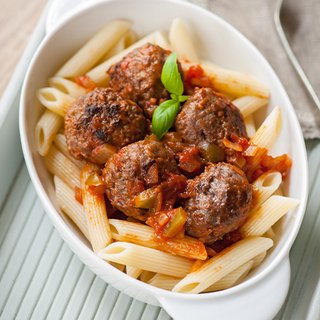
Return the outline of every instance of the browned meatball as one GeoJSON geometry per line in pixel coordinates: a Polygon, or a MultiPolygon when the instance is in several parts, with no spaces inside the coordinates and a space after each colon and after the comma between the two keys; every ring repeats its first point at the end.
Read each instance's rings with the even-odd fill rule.
{"type": "Polygon", "coordinates": [[[110,89],[102,88],[97,88],[91,92],[78,98],[71,106],[68,111],[65,118],[65,133],[69,151],[76,159],[84,159],[98,163],[94,155],[96,148],[104,144],[108,144],[119,148],[136,141],[144,138],[146,127],[145,120],[142,109],[132,101],[124,99],[117,93],[110,89]]]}
{"type": "Polygon", "coordinates": [[[252,199],[252,188],[243,172],[236,167],[226,163],[221,162],[217,164],[210,164],[203,173],[190,182],[189,188],[191,197],[185,201],[184,208],[188,213],[186,225],[186,231],[188,235],[198,238],[206,244],[209,245],[220,239],[226,234],[237,229],[243,224],[247,217],[250,207],[252,199]]]}
{"type": "Polygon", "coordinates": [[[169,98],[169,94],[161,82],[161,74],[164,63],[170,52],[156,45],[155,45],[149,43],[134,50],[127,55],[118,63],[110,67],[108,71],[110,78],[109,86],[119,92],[124,97],[133,100],[144,109],[146,115],[151,118],[154,110],[162,101],[169,98]]]}
{"type": "Polygon", "coordinates": [[[193,94],[189,98],[176,118],[175,127],[177,132],[180,133],[184,140],[189,143],[201,146],[202,144],[207,143],[214,144],[224,148],[222,141],[223,138],[230,138],[231,134],[234,134],[240,137],[247,137],[245,125],[241,114],[237,107],[234,106],[230,100],[223,96],[214,92],[211,88],[201,88],[195,90],[193,94]]]}
{"type": "Polygon", "coordinates": [[[112,205],[123,212],[127,215],[143,221],[148,218],[148,211],[143,209],[136,208],[134,205],[134,199],[138,194],[147,189],[155,186],[166,180],[171,173],[178,173],[178,167],[174,157],[174,153],[168,148],[158,141],[144,140],[129,145],[123,148],[108,161],[105,167],[104,174],[107,190],[107,195],[112,205]]]}

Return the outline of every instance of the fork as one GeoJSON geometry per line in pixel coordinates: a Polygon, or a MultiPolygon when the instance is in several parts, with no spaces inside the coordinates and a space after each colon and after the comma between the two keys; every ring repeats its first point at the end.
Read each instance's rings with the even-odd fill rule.
{"type": "Polygon", "coordinates": [[[297,58],[292,49],[288,41],[281,22],[281,11],[283,3],[283,0],[278,0],[276,3],[276,7],[274,13],[274,21],[278,35],[281,41],[287,55],[296,72],[300,78],[310,96],[315,104],[320,111],[320,101],[316,93],[297,58]]]}

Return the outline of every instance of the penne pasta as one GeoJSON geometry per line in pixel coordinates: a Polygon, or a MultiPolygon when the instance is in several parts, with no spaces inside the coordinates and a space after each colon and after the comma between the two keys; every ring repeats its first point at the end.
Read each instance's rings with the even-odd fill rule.
{"type": "MultiPolygon", "coordinates": [[[[254,77],[250,75],[231,70],[225,69],[210,63],[204,62],[206,63],[201,63],[201,67],[202,67],[205,73],[211,80],[215,90],[222,92],[235,97],[251,95],[256,96],[262,98],[268,98],[270,94],[268,88],[254,77]]],[[[183,70],[186,70],[194,64],[182,61],[180,61],[182,66],[183,70]]]]}
{"type": "Polygon", "coordinates": [[[105,26],[98,32],[77,52],[60,68],[56,74],[56,76],[65,77],[69,78],[78,76],[83,75],[93,67],[103,56],[110,48],[112,48],[123,34],[129,30],[131,23],[127,21],[121,20],[115,20],[110,22],[105,26]]]}
{"type": "Polygon", "coordinates": [[[101,62],[103,62],[110,58],[119,53],[137,41],[137,35],[132,30],[128,30],[119,40],[104,56],[101,60],[101,62]]]}
{"type": "Polygon", "coordinates": [[[180,257],[154,249],[126,242],[114,242],[105,248],[99,251],[98,254],[101,258],[106,260],[136,267],[145,270],[177,277],[183,277],[189,272],[193,262],[186,258],[180,257]]]}
{"type": "Polygon", "coordinates": [[[251,143],[257,146],[268,149],[272,146],[279,134],[281,129],[281,118],[280,109],[277,107],[272,110],[272,111],[264,121],[258,129],[255,135],[251,138],[250,143],[251,143]]]}
{"type": "Polygon", "coordinates": [[[172,290],[175,285],[180,281],[181,281],[181,278],[178,278],[162,274],[158,273],[157,273],[148,281],[147,281],[149,284],[162,289],[168,290],[172,290]]]}
{"type": "Polygon", "coordinates": [[[274,193],[274,195],[277,195],[284,196],[284,193],[281,186],[279,186],[279,187],[274,193]]]}
{"type": "Polygon", "coordinates": [[[254,119],[253,115],[248,115],[244,120],[244,121],[246,128],[246,132],[247,130],[248,137],[253,137],[256,133],[256,128],[254,119]]]}
{"type": "Polygon", "coordinates": [[[299,204],[299,200],[287,197],[277,196],[272,196],[254,210],[246,221],[244,225],[240,228],[240,232],[246,237],[253,236],[260,236],[264,234],[271,227],[283,216],[290,210],[294,208],[299,204]]]}
{"type": "Polygon", "coordinates": [[[272,227],[270,227],[266,232],[264,235],[266,237],[268,237],[275,241],[276,237],[276,236],[275,232],[274,232],[272,227]]]}
{"type": "MultiPolygon", "coordinates": [[[[137,41],[137,35],[130,29],[131,23],[123,20],[115,20],[108,23],[89,40],[48,81],[50,86],[38,89],[37,98],[46,109],[36,125],[35,134],[38,152],[43,156],[46,167],[53,176],[57,203],[62,213],[71,219],[89,241],[96,255],[127,275],[159,288],[184,293],[210,292],[227,289],[243,281],[251,271],[259,266],[265,259],[276,238],[272,226],[288,212],[299,204],[298,200],[281,196],[281,184],[292,162],[286,154],[276,159],[267,154],[281,131],[281,114],[279,108],[275,107],[256,131],[254,113],[259,109],[268,105],[270,94],[268,88],[253,76],[221,67],[210,62],[200,61],[190,31],[184,20],[178,18],[173,20],[169,32],[156,31],[137,41]],[[218,253],[212,249],[209,258],[204,243],[197,239],[204,239],[212,227],[209,223],[204,226],[195,224],[193,233],[197,238],[185,235],[186,214],[176,214],[179,197],[193,197],[192,188],[185,188],[187,178],[174,176],[177,172],[175,166],[167,165],[166,158],[172,156],[156,147],[145,145],[140,150],[148,153],[148,158],[127,159],[129,169],[122,174],[122,163],[113,158],[115,168],[119,165],[112,176],[101,177],[102,166],[119,150],[109,143],[99,144],[91,151],[88,163],[74,159],[69,152],[63,126],[63,119],[73,101],[95,87],[106,87],[109,83],[109,68],[118,63],[129,53],[148,43],[158,45],[164,49],[176,52],[182,69],[186,71],[191,67],[198,67],[190,71],[190,81],[181,82],[176,75],[176,65],[171,65],[171,71],[148,68],[151,59],[148,54],[142,59],[146,61],[146,70],[133,64],[133,73],[142,72],[144,76],[152,78],[152,88],[138,89],[133,95],[143,95],[143,102],[153,104],[158,98],[148,92],[157,89],[157,82],[167,78],[174,83],[172,92],[168,89],[172,99],[185,100],[175,92],[187,91],[196,85],[209,87],[231,99],[242,115],[250,141],[231,136],[230,141],[224,139],[225,145],[237,151],[234,158],[238,161],[248,179],[243,184],[251,183],[253,190],[253,199],[248,217],[239,230],[243,238],[218,253]],[[118,211],[120,202],[126,203],[122,208],[135,208],[151,220],[147,221],[153,228],[137,220],[135,213],[126,220],[108,219],[107,208],[113,204],[118,211]],[[110,202],[106,203],[105,192],[106,187],[112,188],[108,192],[110,202]],[[170,179],[167,186],[163,178],[163,170],[170,179]],[[79,76],[76,81],[83,81],[83,88],[71,79],[79,76]],[[139,168],[138,174],[131,174],[130,168],[139,168]],[[122,187],[122,180],[128,181],[128,186],[122,187]],[[113,193],[113,179],[118,179],[113,193]],[[147,188],[151,188],[150,193],[141,193],[147,188]],[[153,88],[153,77],[156,81],[153,88]]],[[[99,131],[115,115],[123,116],[116,110],[110,110],[108,115],[97,114],[101,99],[94,96],[87,104],[88,121],[92,121],[94,127],[91,131],[93,144],[106,138],[99,131]],[[91,102],[96,106],[95,100],[99,100],[97,107],[91,109],[91,102]]],[[[226,186],[234,184],[232,179],[221,175],[221,181],[211,182],[211,176],[204,174],[203,178],[211,187],[219,189],[224,181],[226,186]]],[[[181,169],[183,161],[193,162],[193,149],[181,157],[180,142],[171,155],[180,159],[181,169]]],[[[223,112],[222,128],[225,122],[234,120],[227,107],[223,112]]],[[[240,213],[242,200],[228,210],[240,213]]],[[[207,207],[207,202],[194,205],[193,211],[207,207]]],[[[86,148],[88,143],[76,135],[80,146],[86,148]]],[[[173,136],[171,142],[179,141],[179,129],[173,136]]],[[[195,196],[206,194],[207,190],[199,188],[195,196]]],[[[228,217],[224,223],[233,225],[233,219],[228,217]]],[[[224,238],[224,230],[217,230],[218,235],[224,238]]],[[[128,81],[127,90],[135,90],[128,81]]],[[[195,119],[202,122],[201,114],[195,119]]],[[[137,128],[128,126],[133,133],[137,128]]],[[[163,51],[158,48],[159,54],[163,57],[163,51]]],[[[105,101],[112,100],[106,95],[105,101]]]]}
{"type": "Polygon", "coordinates": [[[154,272],[143,270],[139,278],[142,281],[146,283],[157,273],[154,272]]]}
{"type": "Polygon", "coordinates": [[[260,265],[262,263],[266,256],[267,255],[267,251],[265,251],[261,253],[252,259],[253,264],[252,265],[252,269],[254,269],[260,265]]]}
{"type": "Polygon", "coordinates": [[[63,124],[63,118],[55,113],[49,110],[45,110],[44,112],[38,121],[35,130],[35,136],[36,146],[38,153],[42,156],[46,156],[49,151],[51,145],[57,133],[63,124]]]}
{"type": "Polygon", "coordinates": [[[110,219],[110,224],[113,238],[118,241],[124,241],[146,246],[152,248],[167,252],[173,254],[193,259],[198,259],[205,260],[207,257],[207,253],[203,244],[203,243],[196,239],[186,236],[181,239],[172,238],[165,241],[160,241],[155,238],[154,230],[150,227],[139,223],[130,222],[122,220],[110,219]]]}
{"type": "Polygon", "coordinates": [[[90,242],[90,239],[87,226],[85,218],[85,213],[82,206],[75,198],[75,193],[73,189],[72,189],[64,182],[58,177],[54,175],[54,181],[57,200],[58,204],[60,208],[75,224],[81,231],[90,242]]]}
{"type": "Polygon", "coordinates": [[[111,265],[120,271],[123,272],[125,271],[126,266],[121,264],[110,262],[110,266],[111,265]]]}
{"type": "Polygon", "coordinates": [[[155,33],[154,45],[155,44],[163,48],[164,49],[172,51],[173,50],[171,44],[170,44],[166,34],[162,31],[159,31],[155,33]]]}
{"type": "Polygon", "coordinates": [[[197,55],[195,47],[190,35],[190,31],[188,30],[187,26],[183,20],[179,18],[175,18],[172,22],[169,33],[169,40],[173,50],[177,53],[178,59],[198,63],[199,59],[197,55]]]}
{"type": "Polygon", "coordinates": [[[96,252],[102,249],[112,241],[111,232],[107,216],[106,208],[103,193],[94,193],[89,189],[90,185],[88,183],[89,181],[94,179],[95,175],[98,175],[99,167],[93,164],[89,164],[85,165],[81,171],[80,178],[81,183],[82,197],[84,209],[86,213],[88,231],[90,236],[90,241],[94,251],[96,252]]]}
{"type": "Polygon", "coordinates": [[[64,134],[57,134],[54,140],[54,144],[57,148],[62,153],[75,165],[80,169],[83,167],[84,163],[83,161],[78,160],[71,156],[71,155],[68,150],[66,140],[66,138],[64,134]]]}
{"type": "Polygon", "coordinates": [[[49,86],[57,89],[73,98],[77,98],[82,95],[86,94],[86,89],[82,87],[76,83],[70,80],[62,78],[63,77],[53,77],[48,80],[49,86]]]}
{"type": "Polygon", "coordinates": [[[244,96],[239,98],[232,101],[234,105],[238,107],[240,111],[244,118],[248,117],[248,116],[253,114],[254,112],[263,107],[267,106],[269,99],[265,98],[261,98],[254,96],[244,96]]]}
{"type": "Polygon", "coordinates": [[[157,36],[158,42],[162,37],[159,31],[158,32],[154,32],[146,36],[133,44],[129,47],[107,60],[103,62],[94,68],[92,70],[88,71],[86,75],[96,84],[99,86],[105,86],[107,85],[109,80],[108,76],[107,71],[112,65],[118,62],[126,55],[133,50],[147,43],[151,43],[154,44],[157,36]]]}
{"type": "Polygon", "coordinates": [[[212,285],[203,291],[204,292],[212,292],[229,288],[241,282],[248,274],[252,268],[253,264],[253,260],[250,260],[244,264],[228,274],[212,285]]]}
{"type": "Polygon", "coordinates": [[[51,174],[59,177],[63,181],[71,188],[80,187],[80,169],[76,166],[63,154],[54,146],[52,146],[47,154],[44,159],[46,167],[51,174]]]}
{"type": "Polygon", "coordinates": [[[194,272],[190,273],[177,284],[172,290],[176,292],[189,293],[200,293],[212,285],[231,272],[235,270],[262,252],[266,251],[273,245],[273,241],[271,239],[260,237],[248,237],[232,245],[207,261],[204,265],[194,272]]]}
{"type": "Polygon", "coordinates": [[[139,277],[143,271],[142,269],[136,267],[130,266],[127,265],[126,268],[126,273],[130,276],[136,279],[139,278],[139,277]]]}
{"type": "Polygon", "coordinates": [[[259,206],[269,198],[279,187],[282,182],[282,177],[280,173],[275,171],[273,172],[267,172],[263,174],[257,179],[256,179],[252,185],[253,186],[254,194],[254,206],[255,208],[259,206]]]}
{"type": "Polygon", "coordinates": [[[74,100],[72,97],[62,92],[55,88],[48,87],[44,88],[38,89],[37,96],[42,105],[58,115],[62,116],[63,118],[66,114],[68,109],[74,100]]]}

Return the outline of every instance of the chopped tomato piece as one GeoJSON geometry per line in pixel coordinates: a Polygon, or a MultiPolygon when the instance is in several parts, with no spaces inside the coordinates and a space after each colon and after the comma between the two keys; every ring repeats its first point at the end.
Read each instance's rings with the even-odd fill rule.
{"type": "Polygon", "coordinates": [[[187,93],[191,93],[195,87],[213,87],[213,83],[209,77],[205,75],[205,73],[203,69],[200,65],[191,65],[184,73],[184,84],[185,90],[187,93]]]}
{"type": "Polygon", "coordinates": [[[82,75],[84,76],[78,76],[74,79],[76,83],[86,89],[87,89],[88,92],[91,91],[97,87],[97,86],[93,80],[88,76],[86,75],[82,75]]]}
{"type": "Polygon", "coordinates": [[[264,148],[259,147],[250,143],[247,139],[243,137],[239,137],[234,134],[230,136],[231,141],[224,139],[223,142],[227,148],[225,152],[227,161],[228,162],[233,164],[244,170],[249,181],[251,183],[264,173],[270,171],[277,171],[282,174],[283,180],[287,176],[292,164],[290,157],[286,154],[277,157],[273,157],[267,154],[268,150],[264,148]]]}
{"type": "Polygon", "coordinates": [[[243,151],[243,149],[242,145],[236,142],[233,142],[227,139],[228,138],[223,138],[222,140],[222,144],[223,143],[225,147],[236,151],[241,152],[243,151]]]}
{"type": "Polygon", "coordinates": [[[179,154],[179,166],[182,171],[189,173],[196,173],[201,169],[203,164],[200,156],[200,152],[198,148],[196,147],[187,147],[180,153],[179,154]]]}
{"type": "Polygon", "coordinates": [[[199,260],[199,259],[195,261],[191,267],[191,268],[190,272],[192,272],[196,271],[202,267],[204,265],[205,261],[206,260],[199,260]]]}
{"type": "Polygon", "coordinates": [[[90,174],[86,180],[85,183],[86,186],[90,192],[97,195],[102,194],[106,191],[106,186],[101,176],[96,172],[90,174]]]}
{"type": "Polygon", "coordinates": [[[83,204],[82,196],[82,192],[81,188],[80,188],[76,186],[75,187],[75,199],[81,204],[83,204]]]}

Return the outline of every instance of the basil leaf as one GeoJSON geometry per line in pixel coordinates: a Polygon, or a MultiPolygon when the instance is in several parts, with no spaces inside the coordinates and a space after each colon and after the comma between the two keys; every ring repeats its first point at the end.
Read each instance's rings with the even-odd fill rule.
{"type": "Polygon", "coordinates": [[[180,96],[179,95],[178,100],[179,102],[183,102],[187,100],[188,98],[188,96],[184,95],[180,96]]]}
{"type": "Polygon", "coordinates": [[[177,96],[181,96],[183,92],[184,88],[183,89],[183,84],[180,73],[179,72],[177,62],[177,57],[176,53],[171,53],[166,60],[162,69],[161,78],[161,80],[166,89],[172,94],[174,94],[177,96]]]}
{"type": "Polygon", "coordinates": [[[167,100],[159,105],[155,110],[152,117],[152,131],[157,137],[160,140],[163,136],[172,126],[175,120],[175,118],[178,112],[180,107],[180,103],[178,101],[172,100],[167,100]]]}

